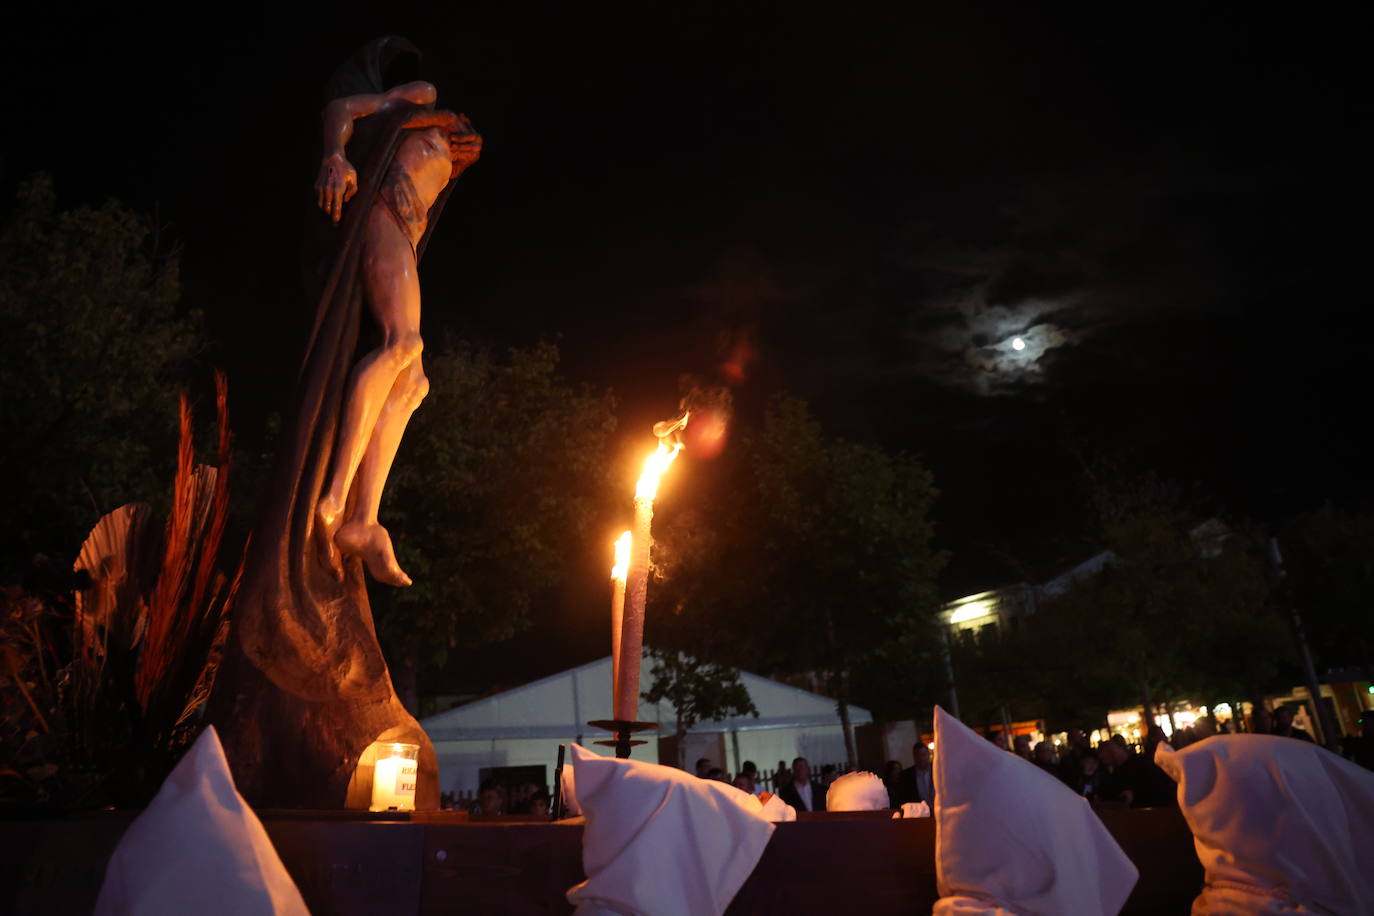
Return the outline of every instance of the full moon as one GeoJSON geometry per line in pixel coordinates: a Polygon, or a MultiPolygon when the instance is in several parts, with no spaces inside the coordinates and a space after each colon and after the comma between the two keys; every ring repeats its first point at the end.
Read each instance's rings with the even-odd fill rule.
{"type": "Polygon", "coordinates": [[[1015,337],[1012,342],[1011,345],[1014,350],[1019,351],[1024,350],[1026,345],[1024,340],[1020,337],[1015,337]]]}

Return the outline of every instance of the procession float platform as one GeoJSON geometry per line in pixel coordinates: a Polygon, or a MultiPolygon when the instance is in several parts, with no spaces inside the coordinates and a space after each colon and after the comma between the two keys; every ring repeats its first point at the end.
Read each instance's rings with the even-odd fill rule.
{"type": "MultiPolygon", "coordinates": [[[[267,809],[257,813],[313,914],[481,914],[499,916],[572,913],[564,893],[583,879],[580,824],[518,816],[484,817],[458,812],[376,814],[267,809]]],[[[779,824],[757,867],[727,910],[730,916],[762,914],[925,914],[937,899],[934,819],[889,820],[885,812],[800,814],[797,822],[779,824]]],[[[0,914],[89,914],[94,907],[108,858],[136,813],[108,811],[61,818],[0,821],[0,914]]],[[[1204,877],[1188,828],[1177,809],[1102,809],[1100,818],[1141,873],[1123,914],[1187,914],[1204,877]]]]}

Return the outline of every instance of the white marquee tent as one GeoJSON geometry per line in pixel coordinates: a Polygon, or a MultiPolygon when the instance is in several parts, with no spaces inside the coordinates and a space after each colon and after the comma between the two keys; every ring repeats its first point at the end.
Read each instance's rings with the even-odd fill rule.
{"type": "MultiPolygon", "coordinates": [[[[546,764],[550,782],[558,744],[575,742],[609,755],[611,750],[591,743],[611,736],[585,724],[590,721],[612,719],[610,656],[447,711],[421,721],[438,754],[441,791],[463,793],[476,791],[484,768],[546,764]]],[[[845,760],[844,743],[834,700],[743,671],[740,677],[760,715],[697,723],[688,738],[688,761],[707,756],[729,773],[737,773],[742,760],[752,760],[762,769],[771,769],[780,761],[804,755],[818,769],[820,764],[845,760]]],[[[641,703],[638,720],[661,723],[657,737],[672,736],[676,714],[670,702],[655,705],[641,703]]],[[[648,744],[634,749],[635,759],[676,764],[676,759],[659,760],[659,745],[651,732],[648,744]]],[[[851,724],[857,726],[872,721],[867,710],[850,706],[851,724]]],[[[642,663],[641,683],[646,690],[650,682],[650,661],[642,663]]]]}

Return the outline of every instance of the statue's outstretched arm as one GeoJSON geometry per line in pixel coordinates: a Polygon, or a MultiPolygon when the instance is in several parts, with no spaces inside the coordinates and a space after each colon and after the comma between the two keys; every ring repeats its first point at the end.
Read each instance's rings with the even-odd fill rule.
{"type": "Polygon", "coordinates": [[[400,102],[430,107],[438,96],[435,87],[428,82],[416,81],[393,88],[385,93],[348,96],[331,101],[322,112],[324,148],[324,155],[315,187],[318,206],[337,223],[341,216],[342,207],[357,191],[357,172],[345,156],[345,148],[353,133],[353,120],[390,109],[400,102]]]}

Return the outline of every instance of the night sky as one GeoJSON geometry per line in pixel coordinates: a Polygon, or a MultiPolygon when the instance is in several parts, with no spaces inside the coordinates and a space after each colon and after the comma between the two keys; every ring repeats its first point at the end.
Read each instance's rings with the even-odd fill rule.
{"type": "Polygon", "coordinates": [[[1370,113],[1362,76],[1368,22],[1291,9],[1286,19],[1249,8],[1168,11],[1141,5],[882,13],[785,3],[502,6],[499,16],[457,5],[395,3],[358,14],[336,4],[285,22],[281,12],[227,7],[213,26],[205,8],[88,19],[70,12],[15,30],[6,59],[6,132],[0,176],[5,201],[32,170],[51,170],[65,203],[113,197],[158,214],[182,243],[185,301],[206,311],[212,347],[204,362],[226,368],[238,407],[235,426],[251,442],[294,375],[307,310],[298,291],[300,231],[317,163],[320,88],[332,69],[367,38],[394,32],[418,43],[443,105],[468,113],[485,138],[484,158],[460,182],[423,265],[426,338],[450,334],[499,347],[557,341],[570,377],[617,390],[622,428],[636,444],[676,406],[679,373],[711,374],[731,348],[747,342],[753,359],[737,396],[746,417],[779,388],[808,398],[831,432],[918,452],[936,475],[940,543],[955,553],[944,588],[951,596],[1049,572],[1089,550],[1080,481],[1083,461],[1127,458],[1247,516],[1268,523],[1326,500],[1369,506],[1368,461],[1358,443],[1367,407],[1369,156],[1357,138],[1370,113]]]}

